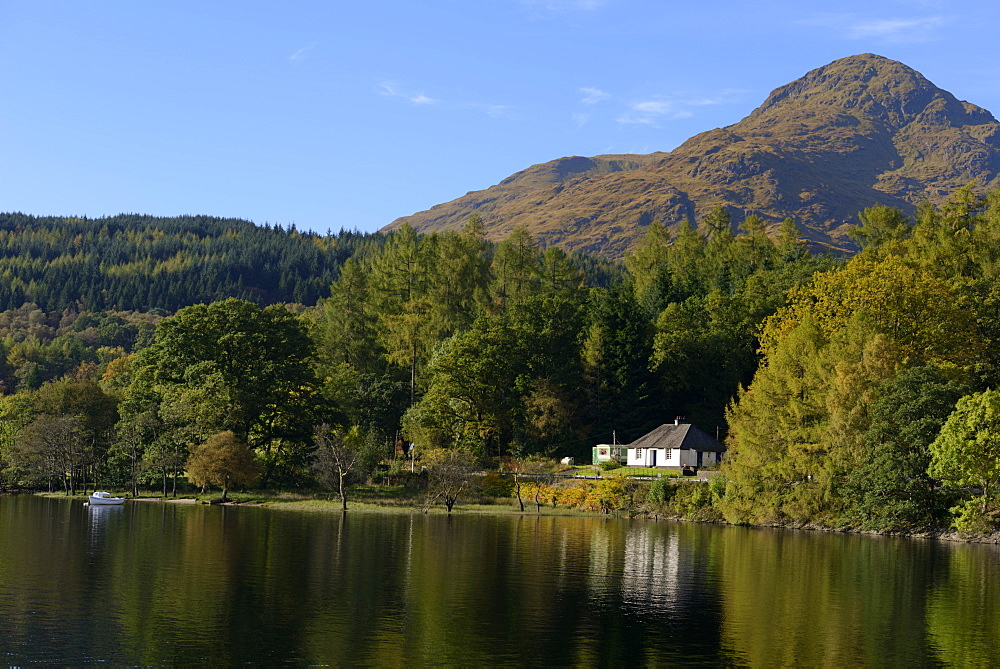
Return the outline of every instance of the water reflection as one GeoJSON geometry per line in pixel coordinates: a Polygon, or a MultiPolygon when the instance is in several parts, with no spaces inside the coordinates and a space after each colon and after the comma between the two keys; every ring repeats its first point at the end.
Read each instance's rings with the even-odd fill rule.
{"type": "Polygon", "coordinates": [[[997,647],[997,641],[1000,637],[1000,612],[997,605],[1000,600],[1000,550],[997,546],[986,545],[955,552],[948,561],[947,568],[935,580],[928,593],[926,623],[928,636],[937,658],[943,662],[964,666],[997,666],[1000,662],[1000,651],[997,647]]]}
{"type": "Polygon", "coordinates": [[[652,608],[668,610],[678,601],[681,569],[681,554],[679,548],[679,538],[677,533],[664,534],[650,531],[647,526],[634,526],[628,531],[625,542],[622,581],[621,585],[623,604],[644,612],[652,608]]]}
{"type": "Polygon", "coordinates": [[[803,665],[934,664],[999,665],[994,642],[1000,630],[1000,553],[995,548],[864,537],[593,518],[438,516],[415,514],[316,514],[237,508],[143,504],[88,509],[60,500],[0,497],[0,652],[9,664],[152,664],[325,663],[399,666],[403,664],[482,665],[803,665]],[[94,606],[102,610],[102,625],[93,625],[94,606]]]}
{"type": "Polygon", "coordinates": [[[120,516],[124,513],[124,505],[84,505],[83,510],[89,521],[88,544],[89,549],[88,553],[92,556],[98,555],[102,552],[108,525],[116,520],[120,520],[120,516]]]}

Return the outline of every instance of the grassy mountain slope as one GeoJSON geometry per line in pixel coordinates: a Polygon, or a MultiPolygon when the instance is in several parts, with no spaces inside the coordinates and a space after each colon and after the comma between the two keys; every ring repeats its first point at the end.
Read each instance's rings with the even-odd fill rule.
{"type": "Polygon", "coordinates": [[[837,60],[773,91],[761,106],[737,124],[697,134],[669,153],[562,158],[520,171],[495,186],[393,221],[389,229],[407,222],[419,231],[458,229],[475,212],[483,218],[489,238],[501,240],[516,226],[524,226],[543,243],[620,258],[654,219],[673,226],[687,217],[697,219],[719,204],[731,209],[735,222],[754,212],[774,225],[791,215],[815,244],[847,247],[846,229],[860,210],[879,202],[912,211],[921,200],[939,201],[956,188],[974,180],[983,189],[1000,185],[1000,125],[988,111],[957,99],[904,64],[869,53],[837,60]]]}

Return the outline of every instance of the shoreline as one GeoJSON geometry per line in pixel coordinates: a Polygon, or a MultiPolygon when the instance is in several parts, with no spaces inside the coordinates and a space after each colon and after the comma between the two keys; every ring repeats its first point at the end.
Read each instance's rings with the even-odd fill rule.
{"type": "MultiPolygon", "coordinates": [[[[515,504],[487,504],[479,503],[457,504],[451,514],[441,505],[426,506],[402,501],[387,503],[361,500],[355,501],[348,500],[348,510],[343,510],[339,499],[332,500],[315,497],[303,497],[292,499],[263,499],[252,497],[247,500],[231,499],[226,502],[213,504],[208,500],[193,496],[177,497],[141,496],[125,500],[145,504],[154,503],[262,508],[281,511],[294,511],[312,513],[374,513],[440,515],[478,515],[556,517],[588,517],[624,520],[642,519],[655,522],[664,521],[743,527],[755,529],[775,529],[846,534],[939,541],[954,543],[1000,545],[1000,530],[982,536],[963,536],[954,530],[943,528],[918,532],[880,532],[846,528],[840,529],[811,524],[755,524],[741,525],[714,519],[695,519],[672,515],[665,515],[606,513],[582,509],[544,505],[536,511],[534,503],[526,504],[523,513],[515,504]]],[[[66,496],[62,493],[28,492],[24,493],[5,493],[5,495],[26,494],[68,500],[86,499],[85,495],[66,496]]]]}

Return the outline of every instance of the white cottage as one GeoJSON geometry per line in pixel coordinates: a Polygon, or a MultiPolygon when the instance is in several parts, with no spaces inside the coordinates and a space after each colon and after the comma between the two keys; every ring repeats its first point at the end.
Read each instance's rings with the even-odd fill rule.
{"type": "Polygon", "coordinates": [[[639,467],[665,467],[674,468],[693,467],[698,468],[713,465],[720,461],[725,448],[721,443],[700,429],[679,419],[672,424],[664,424],[627,445],[627,465],[639,467]]]}

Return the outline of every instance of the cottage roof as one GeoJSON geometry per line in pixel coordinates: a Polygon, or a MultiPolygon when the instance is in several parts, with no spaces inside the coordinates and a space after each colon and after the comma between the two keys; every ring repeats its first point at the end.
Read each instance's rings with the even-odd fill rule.
{"type": "Polygon", "coordinates": [[[726,450],[724,445],[702,430],[691,424],[664,424],[627,445],[628,449],[639,448],[681,449],[708,452],[722,452],[726,450]]]}

